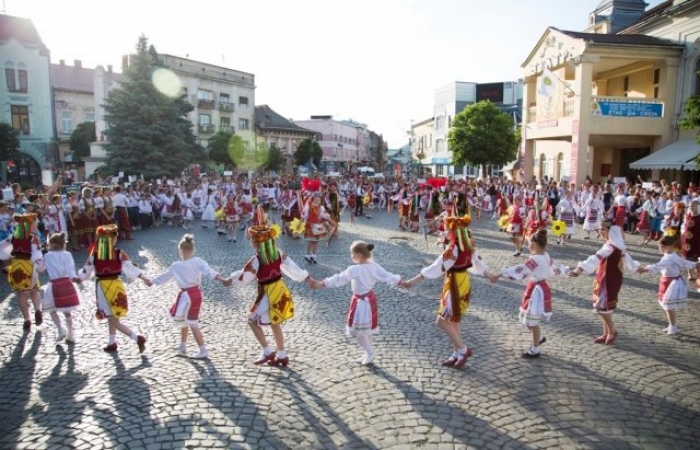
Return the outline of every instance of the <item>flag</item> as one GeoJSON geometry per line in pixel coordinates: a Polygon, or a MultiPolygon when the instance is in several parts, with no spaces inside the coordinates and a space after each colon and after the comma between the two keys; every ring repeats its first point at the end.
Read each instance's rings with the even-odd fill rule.
{"type": "Polygon", "coordinates": [[[556,77],[548,67],[545,67],[539,81],[537,92],[538,94],[550,99],[554,97],[555,91],[555,83],[556,77]]]}

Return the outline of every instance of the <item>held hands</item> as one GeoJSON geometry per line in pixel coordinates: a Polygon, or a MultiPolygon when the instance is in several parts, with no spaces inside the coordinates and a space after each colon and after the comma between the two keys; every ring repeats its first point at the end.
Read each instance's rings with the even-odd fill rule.
{"type": "Polygon", "coordinates": [[[576,269],[571,270],[569,274],[572,277],[577,277],[580,275],[581,271],[579,268],[574,268],[576,269]]]}
{"type": "Polygon", "coordinates": [[[486,272],[485,275],[486,279],[487,277],[491,283],[495,283],[500,279],[501,275],[502,274],[498,273],[486,272]]]}
{"type": "Polygon", "coordinates": [[[151,279],[150,279],[142,274],[138,276],[144,283],[147,287],[152,287],[153,284],[151,279]]]}
{"type": "Polygon", "coordinates": [[[224,287],[231,287],[233,283],[232,278],[228,277],[230,278],[222,278],[219,280],[224,287]]]}
{"type": "Polygon", "coordinates": [[[307,284],[313,289],[319,289],[324,287],[324,283],[321,281],[316,280],[309,276],[306,280],[307,284]]]}

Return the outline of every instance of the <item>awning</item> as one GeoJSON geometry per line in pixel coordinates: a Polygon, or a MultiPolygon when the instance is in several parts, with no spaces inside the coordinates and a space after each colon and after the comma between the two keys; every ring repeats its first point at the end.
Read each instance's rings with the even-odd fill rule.
{"type": "Polygon", "coordinates": [[[630,164],[630,169],[655,170],[673,169],[680,170],[700,170],[694,160],[700,152],[700,144],[694,140],[679,140],[641,159],[630,164]]]}

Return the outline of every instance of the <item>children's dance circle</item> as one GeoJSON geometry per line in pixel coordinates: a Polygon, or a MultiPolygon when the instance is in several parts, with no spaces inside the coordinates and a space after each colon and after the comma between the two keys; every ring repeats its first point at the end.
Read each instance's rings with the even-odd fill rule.
{"type": "Polygon", "coordinates": [[[432,178],[423,183],[373,183],[310,179],[240,185],[199,183],[194,189],[161,191],[155,201],[149,192],[136,193],[132,187],[95,186],[44,199],[45,215],[37,215],[33,205],[15,202],[15,215],[6,202],[0,202],[0,258],[6,261],[7,283],[16,294],[25,332],[34,325],[40,327],[47,312],[56,327],[56,342],[77,343],[73,312],[92,303],[97,321],[107,321],[108,339],[104,351],[114,355],[120,350],[117,331],[130,339],[141,354],[146,350],[146,337],[120,322],[129,312],[128,290],[121,278],[140,279],[148,288],[174,281],[179,291],[168,313],[180,335],[174,352],[197,359],[210,358],[199,320],[207,311],[201,288],[203,276],[219,282],[239,295],[244,285],[257,286],[250,300],[246,320],[261,350],[253,365],[286,367],[292,362],[282,325],[296,316],[295,303],[284,277],[313,288],[317,299],[323,299],[322,290],[350,286],[350,301],[344,330],[363,349],[358,364],[373,365],[379,352],[373,344],[373,336],[379,333],[381,304],[374,289],[377,282],[408,291],[424,280],[443,279],[442,289],[437,296],[437,326],[450,342],[440,362],[441,366],[461,369],[476,352],[465,338],[465,325],[472,294],[471,275],[483,277],[495,284],[501,278],[526,282],[518,310],[519,322],[530,332],[531,342],[521,356],[526,359],[539,358],[546,339],[541,328],[554,316],[555,302],[548,281],[555,277],[593,276],[591,303],[603,326],[593,343],[612,346],[620,334],[613,320],[624,284],[624,271],[660,275],[657,299],[669,325],[662,331],[671,336],[680,333],[677,312],[688,308],[688,283],[697,279],[700,250],[700,201],[694,189],[684,196],[678,188],[630,189],[625,184],[600,186],[590,183],[577,187],[564,182],[538,187],[534,184],[449,182],[444,178],[432,178]],[[410,279],[389,272],[374,260],[375,245],[358,239],[349,246],[352,265],[334,275],[317,280],[280,248],[280,237],[306,240],[304,260],[310,267],[319,263],[319,241],[329,243],[342,231],[344,210],[349,209],[350,227],[358,216],[371,219],[369,212],[376,207],[397,212],[399,231],[437,235],[442,251],[435,260],[410,279]],[[187,230],[198,217],[205,233],[212,224],[228,242],[236,243],[239,230],[253,247],[249,261],[226,278],[195,253],[195,235],[186,233],[177,245],[178,258],[163,273],[148,275],[117,246],[119,240],[132,240],[132,232],[167,222],[187,230]],[[507,268],[489,268],[477,249],[471,226],[473,217],[480,221],[484,212],[491,212],[505,240],[512,240],[515,259],[528,250],[528,258],[507,268]],[[571,240],[578,225],[582,225],[583,239],[601,238],[604,242],[598,251],[571,268],[556,262],[547,252],[548,242],[564,245],[571,240]],[[628,246],[634,234],[641,235],[641,246],[656,240],[662,257],[654,264],[642,265],[630,256],[628,246]],[[87,245],[89,257],[78,272],[72,255],[66,248],[69,243],[74,252],[87,245]],[[76,287],[95,276],[94,297],[76,287]],[[187,342],[190,331],[198,347],[196,354],[187,352],[187,342]],[[42,291],[38,277],[45,271],[49,282],[42,291]],[[269,328],[274,343],[267,341],[269,328]],[[277,225],[274,211],[279,211],[277,225]]]}

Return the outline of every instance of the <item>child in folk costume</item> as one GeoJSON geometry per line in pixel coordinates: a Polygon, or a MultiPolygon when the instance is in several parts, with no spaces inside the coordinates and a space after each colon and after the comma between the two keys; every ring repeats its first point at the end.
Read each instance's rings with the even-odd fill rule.
{"type": "Polygon", "coordinates": [[[654,207],[650,192],[648,190],[644,195],[644,199],[642,203],[640,216],[639,217],[636,228],[639,234],[641,234],[644,238],[641,245],[646,245],[651,239],[651,219],[653,215],[653,211],[654,207]]]}
{"type": "MultiPolygon", "coordinates": [[[[304,179],[304,184],[303,188],[312,194],[307,200],[301,215],[305,223],[305,227],[304,238],[307,242],[306,254],[304,258],[307,263],[317,264],[316,255],[319,241],[324,240],[328,238],[328,231],[323,222],[330,218],[329,214],[321,204],[320,190],[320,180],[314,180],[304,179]]],[[[360,197],[357,201],[363,201],[360,197]]]]}
{"type": "Polygon", "coordinates": [[[516,197],[513,201],[513,205],[510,206],[508,210],[508,226],[506,231],[510,234],[513,243],[515,247],[515,251],[513,256],[519,256],[522,251],[522,247],[524,242],[523,237],[524,233],[523,220],[526,214],[525,209],[522,205],[520,197],[516,197]]]}
{"type": "Polygon", "coordinates": [[[206,261],[194,255],[195,251],[194,237],[190,234],[185,234],[179,243],[178,248],[181,260],[174,263],[163,273],[151,279],[145,278],[147,286],[155,285],[160,286],[174,279],[180,291],[175,302],[170,309],[170,314],[176,327],[180,328],[181,341],[178,347],[178,352],[183,355],[187,355],[187,348],[188,326],[191,331],[199,348],[199,352],[192,357],[198,359],[204,359],[209,357],[202,333],[199,327],[199,317],[202,304],[201,279],[203,274],[217,281],[226,281],[219,273],[210,267],[206,261]]]}
{"type": "Polygon", "coordinates": [[[202,199],[203,209],[201,217],[202,223],[202,228],[209,228],[209,222],[215,222],[215,212],[217,207],[217,203],[214,195],[212,189],[208,189],[206,195],[204,195],[202,199]]]}
{"type": "Polygon", "coordinates": [[[67,234],[68,228],[61,196],[62,195],[56,194],[52,196],[52,201],[48,208],[49,225],[48,230],[50,233],[61,232],[66,232],[67,234]]]}
{"type": "Polygon", "coordinates": [[[280,200],[281,212],[281,219],[283,223],[283,233],[289,236],[293,236],[290,226],[291,222],[295,219],[300,219],[301,215],[301,211],[299,197],[293,188],[288,185],[280,200]]]}
{"type": "Polygon", "coordinates": [[[433,279],[445,277],[438,311],[437,324],[450,339],[454,350],[450,357],[442,361],[443,366],[460,368],[474,352],[464,343],[461,333],[460,324],[469,307],[471,288],[468,270],[475,274],[483,274],[488,270],[477,255],[468,230],[471,220],[470,216],[466,215],[457,217],[451,216],[444,219],[450,243],[446,250],[429,266],[422,269],[421,273],[403,285],[408,288],[412,287],[424,278],[433,279]]]}
{"type": "Polygon", "coordinates": [[[613,224],[620,227],[621,231],[624,231],[624,226],[627,221],[628,207],[627,197],[624,194],[624,189],[622,186],[618,186],[617,190],[617,194],[612,205],[611,209],[614,209],[613,224]]]}
{"type": "Polygon", "coordinates": [[[275,241],[280,236],[279,227],[269,227],[264,220],[264,213],[260,207],[256,215],[257,224],[247,230],[256,254],[246,264],[243,269],[233,272],[230,279],[223,283],[227,286],[233,285],[240,286],[256,281],[258,285],[257,297],[249,309],[248,323],[262,348],[262,354],[254,363],[258,365],[265,364],[287,366],[289,362],[284,343],[284,335],[281,326],[283,322],[292,318],[294,314],[294,305],[291,293],[282,278],[283,274],[298,282],[304,281],[309,278],[308,272],[299,268],[287,254],[279,250],[275,241]],[[276,343],[277,352],[273,351],[268,342],[263,327],[269,325],[271,329],[276,343]]]}
{"type": "Polygon", "coordinates": [[[495,282],[502,277],[514,280],[527,280],[526,288],[522,298],[519,311],[521,323],[528,328],[532,334],[533,346],[526,352],[521,357],[528,359],[540,357],[540,345],[547,341],[541,334],[540,324],[549,320],[552,314],[551,290],[546,280],[553,276],[568,275],[570,271],[569,268],[555,263],[546,251],[547,239],[547,230],[539,229],[531,239],[529,243],[530,256],[524,263],[504,269],[497,273],[487,275],[491,282],[495,282]]]}
{"type": "Polygon", "coordinates": [[[659,248],[663,255],[660,261],[655,264],[642,266],[637,270],[641,273],[649,272],[654,273],[660,273],[662,276],[659,283],[658,298],[659,305],[666,313],[669,325],[663,330],[669,335],[676,335],[679,331],[676,320],[676,311],[686,309],[688,304],[687,295],[687,286],[683,274],[684,271],[696,269],[697,263],[685,259],[676,252],[676,247],[677,241],[675,237],[666,235],[659,242],[659,248]]]}
{"type": "Polygon", "coordinates": [[[145,350],[146,338],[133,332],[124,324],[120,322],[121,318],[125,317],[129,311],[126,288],[119,277],[122,273],[131,279],[139,278],[146,282],[141,270],[132,264],[127,254],[116,247],[118,232],[118,227],[113,224],[99,226],[96,232],[97,240],[91,251],[85,266],[78,274],[79,278],[84,281],[90,278],[94,271],[96,279],[96,316],[97,320],[108,319],[109,338],[107,346],[102,349],[106,352],[113,353],[118,351],[118,345],[116,339],[117,330],[129,337],[136,343],[141,353],[145,350]]]}
{"type": "Polygon", "coordinates": [[[563,244],[565,238],[570,240],[573,234],[575,226],[575,206],[573,198],[573,193],[569,190],[567,190],[563,199],[561,199],[557,205],[559,219],[565,223],[566,227],[566,232],[559,237],[557,243],[563,244]]]}
{"type": "Polygon", "coordinates": [[[30,213],[14,214],[13,219],[16,225],[11,239],[12,247],[11,253],[12,257],[8,267],[8,282],[11,288],[17,293],[20,309],[24,319],[24,329],[28,330],[32,327],[29,312],[29,300],[31,299],[35,312],[34,317],[36,326],[40,326],[43,322],[39,291],[40,286],[39,279],[39,272],[46,270],[41,249],[41,243],[36,234],[37,220],[36,214],[30,213]]]}
{"type": "Polygon", "coordinates": [[[375,353],[372,344],[372,335],[379,333],[379,318],[376,295],[372,289],[377,282],[383,282],[391,286],[401,285],[401,276],[389,273],[372,259],[372,252],[375,246],[362,241],[356,241],[351,244],[351,258],[354,264],[342,272],[327,278],[322,281],[310,280],[311,286],[315,288],[334,288],[343,286],[350,283],[353,294],[351,300],[346,325],[346,331],[349,336],[355,337],[358,343],[365,351],[364,355],[357,361],[364,365],[372,363],[375,353]]]}
{"type": "Polygon", "coordinates": [[[603,334],[595,338],[593,342],[608,345],[613,344],[617,337],[618,333],[613,323],[612,314],[616,309],[618,300],[618,295],[623,283],[623,267],[636,271],[640,265],[625,252],[626,248],[621,228],[609,221],[603,221],[600,232],[606,242],[598,252],[579,264],[570,274],[577,277],[580,273],[595,274],[594,290],[592,299],[594,308],[599,315],[603,323],[603,334]]]}
{"type": "Polygon", "coordinates": [[[69,233],[71,245],[73,251],[80,251],[80,242],[83,236],[83,223],[82,214],[79,206],[79,202],[77,192],[72,191],[67,193],[67,201],[66,210],[68,217],[67,224],[69,228],[69,233]]]}
{"type": "Polygon", "coordinates": [[[233,194],[229,194],[224,207],[225,223],[225,230],[228,242],[237,242],[236,233],[238,225],[241,221],[241,217],[238,211],[242,209],[238,204],[237,198],[235,198],[233,194]]]}
{"type": "Polygon", "coordinates": [[[75,339],[72,312],[78,308],[80,303],[80,298],[74,283],[81,282],[76,274],[75,264],[72,254],[66,251],[66,234],[62,232],[51,235],[49,239],[49,251],[44,257],[44,261],[49,278],[49,283],[45,290],[42,305],[44,311],[49,313],[58,331],[57,342],[66,339],[66,343],[75,343],[75,339]],[[65,317],[67,330],[62,327],[59,313],[63,313],[65,317]]]}
{"type": "Polygon", "coordinates": [[[85,187],[82,191],[82,197],[79,203],[79,207],[82,217],[82,237],[86,245],[91,245],[95,239],[95,232],[98,224],[97,217],[96,201],[93,195],[92,189],[85,187]]]}
{"type": "MultiPolygon", "coordinates": [[[[681,228],[681,236],[682,254],[685,259],[689,261],[695,262],[700,260],[700,200],[695,199],[690,201],[690,206],[687,212],[681,228]]],[[[688,281],[696,281],[697,277],[697,270],[688,270],[688,281]]]]}
{"type": "Polygon", "coordinates": [[[680,251],[680,247],[681,237],[680,232],[685,216],[686,205],[682,202],[678,202],[673,205],[672,210],[666,216],[662,225],[662,230],[664,231],[664,235],[672,237],[676,240],[676,251],[680,251]]]}

